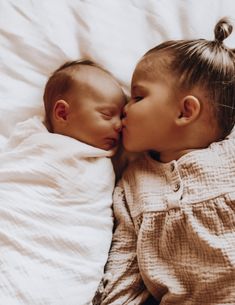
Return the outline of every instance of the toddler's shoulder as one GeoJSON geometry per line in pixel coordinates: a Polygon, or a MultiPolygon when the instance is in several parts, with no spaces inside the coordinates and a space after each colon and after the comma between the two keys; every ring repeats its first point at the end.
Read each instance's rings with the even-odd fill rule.
{"type": "Polygon", "coordinates": [[[224,140],[212,143],[210,146],[211,151],[216,153],[218,156],[224,159],[228,159],[235,162],[235,135],[233,134],[232,136],[232,134],[230,135],[224,139],[224,140]]]}

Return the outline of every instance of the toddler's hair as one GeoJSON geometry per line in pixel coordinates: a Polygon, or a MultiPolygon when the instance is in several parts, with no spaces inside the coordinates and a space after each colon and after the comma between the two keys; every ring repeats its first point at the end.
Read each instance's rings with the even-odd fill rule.
{"type": "Polygon", "coordinates": [[[161,51],[163,55],[167,54],[167,59],[163,63],[169,71],[179,79],[179,89],[190,89],[196,86],[200,86],[206,93],[209,104],[212,108],[219,127],[221,131],[221,138],[226,137],[231,131],[235,122],[235,59],[234,50],[227,47],[223,44],[223,40],[229,36],[233,29],[231,21],[227,18],[222,18],[216,25],[214,30],[215,40],[209,41],[204,39],[192,40],[174,40],[165,42],[149,50],[144,56],[144,58],[151,60],[149,55],[159,54],[161,51]]]}
{"type": "Polygon", "coordinates": [[[108,74],[111,74],[100,66],[94,62],[87,59],[82,60],[68,61],[55,70],[48,80],[45,87],[43,98],[44,102],[45,114],[45,123],[49,131],[53,133],[53,128],[51,118],[54,106],[56,101],[60,99],[65,99],[73,88],[74,82],[74,74],[80,71],[81,66],[92,66],[97,68],[103,71],[108,74]]]}

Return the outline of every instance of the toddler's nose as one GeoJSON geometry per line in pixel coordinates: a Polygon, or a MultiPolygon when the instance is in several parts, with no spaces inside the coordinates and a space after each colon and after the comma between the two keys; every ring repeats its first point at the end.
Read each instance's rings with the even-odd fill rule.
{"type": "Polygon", "coordinates": [[[123,113],[122,111],[123,118],[126,117],[128,105],[128,103],[124,106],[123,111],[123,113]]]}
{"type": "Polygon", "coordinates": [[[123,117],[126,117],[129,106],[133,104],[132,100],[131,100],[124,106],[123,111],[123,117]]]}

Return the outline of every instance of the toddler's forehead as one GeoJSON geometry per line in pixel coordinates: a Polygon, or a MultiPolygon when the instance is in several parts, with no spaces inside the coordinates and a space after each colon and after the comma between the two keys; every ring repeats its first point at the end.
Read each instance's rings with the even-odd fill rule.
{"type": "Polygon", "coordinates": [[[132,81],[134,81],[137,79],[143,79],[153,81],[160,77],[158,76],[163,76],[169,73],[170,69],[169,68],[170,65],[169,60],[169,56],[162,54],[159,52],[161,54],[153,54],[145,56],[143,56],[141,60],[138,63],[135,69],[133,74],[132,81]]]}

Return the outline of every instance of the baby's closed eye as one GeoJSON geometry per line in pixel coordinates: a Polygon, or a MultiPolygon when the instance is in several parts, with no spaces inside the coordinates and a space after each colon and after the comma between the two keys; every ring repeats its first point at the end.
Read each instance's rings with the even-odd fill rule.
{"type": "Polygon", "coordinates": [[[113,114],[109,111],[101,111],[100,114],[101,114],[103,118],[108,120],[112,118],[113,116],[113,114]]]}

